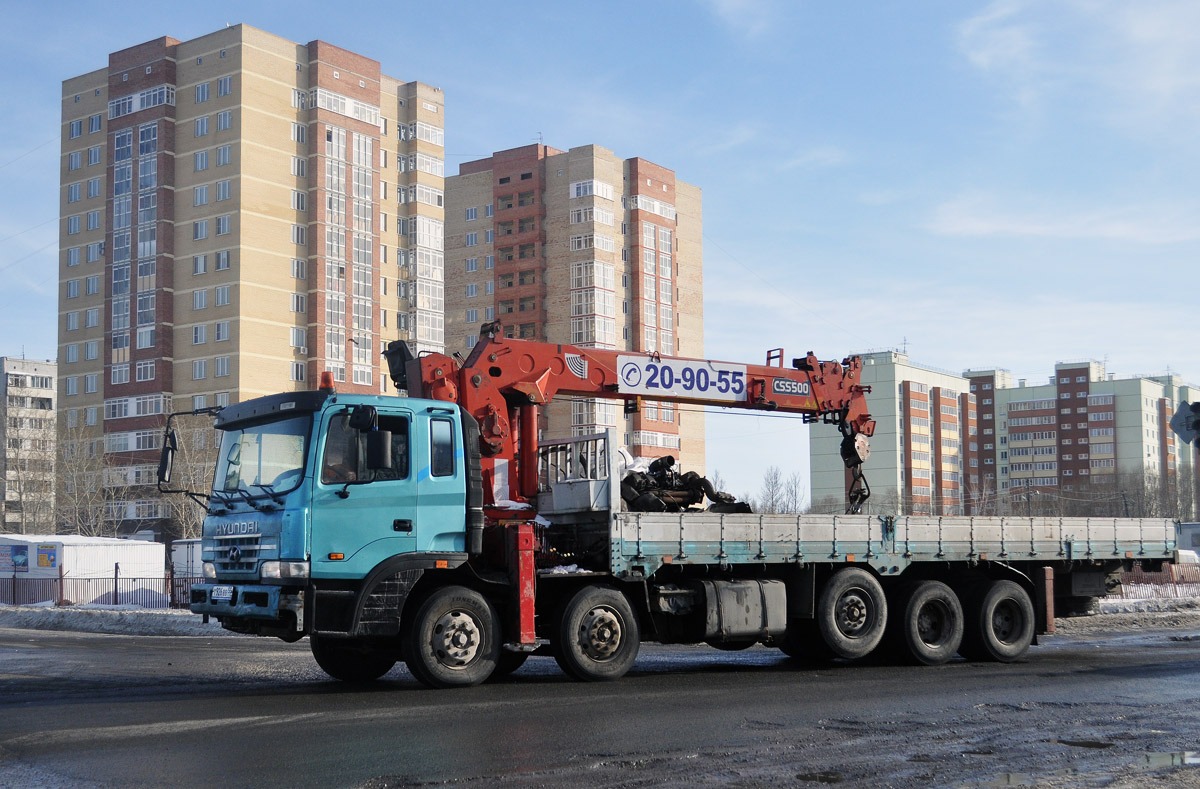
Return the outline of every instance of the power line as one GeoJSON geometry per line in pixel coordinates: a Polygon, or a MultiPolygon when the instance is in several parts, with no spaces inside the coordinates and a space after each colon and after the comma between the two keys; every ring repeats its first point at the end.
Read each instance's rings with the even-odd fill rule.
{"type": "Polygon", "coordinates": [[[0,164],[0,169],[3,169],[51,143],[59,140],[61,138],[57,135],[19,155],[13,159],[3,164],[0,164]]]}
{"type": "Polygon", "coordinates": [[[58,243],[58,239],[54,239],[37,249],[0,267],[0,273],[23,261],[41,252],[47,248],[58,243]]]}
{"type": "Polygon", "coordinates": [[[33,230],[44,226],[45,225],[58,221],[58,217],[53,217],[47,220],[46,220],[39,224],[30,226],[5,238],[0,239],[0,243],[2,243],[22,235],[33,230]]]}

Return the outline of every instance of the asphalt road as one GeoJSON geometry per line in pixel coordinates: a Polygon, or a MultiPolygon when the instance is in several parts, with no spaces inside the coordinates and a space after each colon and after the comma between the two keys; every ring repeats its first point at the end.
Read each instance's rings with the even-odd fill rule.
{"type": "Polygon", "coordinates": [[[1200,643],[1166,630],[1127,635],[1062,636],[1033,649],[1027,662],[1015,665],[953,663],[937,668],[800,664],[766,647],[733,653],[703,648],[645,647],[633,672],[615,684],[582,684],[569,681],[548,658],[533,658],[509,680],[462,691],[427,691],[399,667],[367,690],[327,680],[310,658],[306,642],[290,645],[267,639],[121,636],[0,629],[0,786],[405,786],[413,784],[591,786],[969,786],[1029,783],[1057,786],[1200,786],[1200,766],[1170,767],[1184,752],[1200,750],[1200,643]]]}

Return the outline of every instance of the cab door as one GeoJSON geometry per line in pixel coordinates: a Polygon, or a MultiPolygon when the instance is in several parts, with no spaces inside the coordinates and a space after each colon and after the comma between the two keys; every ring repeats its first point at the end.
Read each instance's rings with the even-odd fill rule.
{"type": "Polygon", "coordinates": [[[466,473],[461,425],[457,409],[436,406],[427,408],[414,432],[415,453],[419,483],[418,500],[422,515],[422,520],[417,550],[433,552],[464,552],[466,540],[466,473]]]}
{"type": "Polygon", "coordinates": [[[314,494],[311,515],[312,577],[317,578],[361,578],[385,558],[415,551],[420,521],[418,505],[418,481],[413,471],[412,425],[414,421],[411,410],[392,407],[378,407],[378,429],[391,433],[391,467],[369,470],[365,461],[365,434],[349,425],[350,407],[326,414],[324,420],[313,483],[314,494]]]}

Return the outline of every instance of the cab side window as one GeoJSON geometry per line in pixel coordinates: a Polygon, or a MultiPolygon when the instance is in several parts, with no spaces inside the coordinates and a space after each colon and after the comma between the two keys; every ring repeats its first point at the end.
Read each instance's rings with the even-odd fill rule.
{"type": "Polygon", "coordinates": [[[430,421],[431,476],[452,476],[455,472],[454,454],[455,454],[454,426],[452,421],[444,419],[434,419],[430,421]]]}
{"type": "Polygon", "coordinates": [[[374,480],[385,480],[408,479],[410,471],[410,459],[409,422],[407,418],[398,416],[388,416],[380,414],[378,421],[379,431],[387,431],[391,433],[391,467],[374,470],[374,480]]]}
{"type": "Polygon", "coordinates": [[[359,477],[359,450],[358,431],[350,427],[348,414],[340,414],[332,417],[326,438],[321,468],[320,481],[324,484],[341,484],[357,481],[359,477]]]}

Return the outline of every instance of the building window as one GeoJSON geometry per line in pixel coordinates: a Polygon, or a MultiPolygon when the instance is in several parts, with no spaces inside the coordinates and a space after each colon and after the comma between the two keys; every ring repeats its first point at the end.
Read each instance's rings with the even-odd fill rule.
{"type": "Polygon", "coordinates": [[[222,285],[215,288],[215,306],[227,306],[230,302],[230,285],[222,285]]]}
{"type": "Polygon", "coordinates": [[[226,96],[230,95],[232,88],[232,76],[225,76],[218,79],[218,83],[217,96],[226,96]]]}
{"type": "Polygon", "coordinates": [[[478,236],[476,232],[472,232],[465,235],[464,245],[469,247],[472,246],[476,246],[478,243],[478,236]]]}
{"type": "Polygon", "coordinates": [[[193,275],[200,275],[206,273],[207,269],[207,255],[197,255],[193,257],[193,275]]]}
{"type": "Polygon", "coordinates": [[[193,292],[193,310],[199,310],[207,308],[207,289],[199,289],[193,292]]]}
{"type": "Polygon", "coordinates": [[[230,373],[230,356],[219,356],[214,358],[214,377],[227,377],[230,373]]]}
{"type": "Polygon", "coordinates": [[[226,250],[223,250],[216,253],[215,260],[215,269],[219,271],[230,269],[230,251],[226,250]]]}
{"type": "Polygon", "coordinates": [[[195,86],[195,103],[199,104],[205,102],[209,99],[209,83],[201,83],[195,86]]]}
{"type": "Polygon", "coordinates": [[[204,380],[207,376],[207,359],[198,359],[193,361],[192,366],[192,380],[204,380]]]}
{"type": "Polygon", "coordinates": [[[294,382],[301,382],[305,381],[306,365],[304,362],[293,362],[291,365],[291,380],[294,382]]]}
{"type": "Polygon", "coordinates": [[[208,224],[207,220],[198,220],[193,223],[193,240],[202,240],[208,237],[208,224]]]}
{"type": "Polygon", "coordinates": [[[208,185],[195,186],[193,190],[193,206],[202,206],[207,204],[209,199],[208,194],[208,185]]]}
{"type": "Polygon", "coordinates": [[[218,147],[216,150],[216,166],[222,166],[229,165],[231,161],[231,145],[227,144],[218,147]]]}
{"type": "Polygon", "coordinates": [[[223,215],[216,218],[216,233],[218,236],[228,234],[230,231],[230,225],[231,215],[223,215]]]}
{"type": "Polygon", "coordinates": [[[217,342],[229,341],[229,321],[219,321],[214,324],[214,340],[217,342]]]}
{"type": "Polygon", "coordinates": [[[216,182],[216,201],[222,201],[229,200],[231,196],[231,181],[228,179],[216,182]]]}
{"type": "Polygon", "coordinates": [[[198,172],[203,171],[208,169],[209,157],[209,152],[205,150],[194,152],[194,171],[198,172]]]}
{"type": "Polygon", "coordinates": [[[203,344],[207,342],[207,328],[205,324],[200,324],[193,327],[192,345],[198,345],[203,344]]]}
{"type": "Polygon", "coordinates": [[[140,361],[136,363],[136,381],[149,381],[155,378],[155,361],[140,361]]]}
{"type": "Polygon", "coordinates": [[[291,295],[291,311],[298,313],[302,313],[306,312],[306,295],[297,293],[291,295]]]}
{"type": "Polygon", "coordinates": [[[470,207],[465,209],[465,217],[466,221],[473,221],[477,219],[477,207],[470,207]]]}
{"type": "Polygon", "coordinates": [[[231,110],[220,111],[217,115],[216,126],[217,131],[229,130],[231,127],[231,110]]]}
{"type": "Polygon", "coordinates": [[[209,118],[206,116],[201,116],[194,121],[194,136],[199,137],[206,136],[209,131],[209,118]]]}

